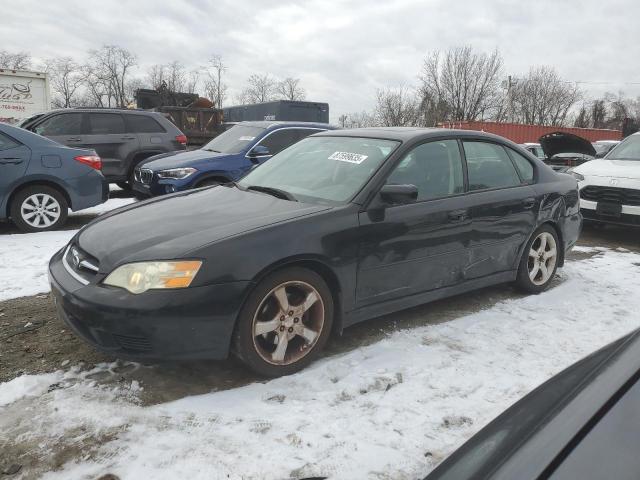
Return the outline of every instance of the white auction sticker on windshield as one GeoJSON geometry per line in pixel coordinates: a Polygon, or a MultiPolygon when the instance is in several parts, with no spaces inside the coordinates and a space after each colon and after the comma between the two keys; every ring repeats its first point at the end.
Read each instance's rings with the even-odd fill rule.
{"type": "Polygon", "coordinates": [[[346,162],[356,164],[360,164],[369,157],[369,156],[356,153],[344,152],[334,152],[328,159],[346,162]]]}
{"type": "Polygon", "coordinates": [[[237,140],[242,141],[250,141],[254,140],[255,137],[251,136],[242,136],[237,140]]]}

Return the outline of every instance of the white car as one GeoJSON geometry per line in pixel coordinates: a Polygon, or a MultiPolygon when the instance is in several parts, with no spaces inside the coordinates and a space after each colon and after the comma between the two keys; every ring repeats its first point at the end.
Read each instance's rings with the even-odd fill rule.
{"type": "Polygon", "coordinates": [[[585,220],[613,224],[640,226],[640,131],[628,137],[613,149],[603,158],[591,160],[568,171],[577,178],[580,191],[580,200],[581,212],[585,220]]]}

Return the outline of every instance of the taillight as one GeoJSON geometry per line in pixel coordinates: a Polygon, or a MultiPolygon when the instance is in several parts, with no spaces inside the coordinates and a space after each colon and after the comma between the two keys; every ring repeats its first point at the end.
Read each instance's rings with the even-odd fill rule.
{"type": "Polygon", "coordinates": [[[102,166],[102,162],[100,157],[96,155],[81,155],[73,158],[77,161],[97,170],[101,170],[102,166]]]}
{"type": "Polygon", "coordinates": [[[175,140],[179,143],[186,146],[187,144],[187,136],[185,135],[179,135],[175,137],[175,140]]]}

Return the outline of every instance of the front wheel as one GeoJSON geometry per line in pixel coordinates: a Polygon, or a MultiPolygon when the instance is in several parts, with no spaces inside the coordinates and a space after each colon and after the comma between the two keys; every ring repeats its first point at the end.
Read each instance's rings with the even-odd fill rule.
{"type": "Polygon", "coordinates": [[[557,270],[559,261],[560,243],[556,232],[554,228],[548,225],[542,225],[532,236],[527,244],[522,256],[519,267],[517,276],[516,285],[523,290],[532,293],[538,293],[546,290],[554,277],[557,270]]]}
{"type": "Polygon", "coordinates": [[[333,301],[330,290],[323,278],[314,272],[303,268],[293,267],[275,273],[262,280],[249,297],[241,311],[235,333],[235,353],[249,368],[261,375],[274,377],[291,374],[300,370],[309,364],[315,358],[325,345],[331,332],[333,317],[333,301]]]}

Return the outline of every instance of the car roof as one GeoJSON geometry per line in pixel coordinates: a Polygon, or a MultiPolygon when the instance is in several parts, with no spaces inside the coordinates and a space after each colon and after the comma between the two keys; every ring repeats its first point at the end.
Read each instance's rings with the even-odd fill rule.
{"type": "Polygon", "coordinates": [[[137,109],[118,108],[80,107],[76,107],[70,108],[53,109],[42,114],[47,115],[54,113],[75,112],[102,113],[125,113],[130,114],[153,115],[165,116],[163,113],[149,110],[137,109]]]}
{"type": "Polygon", "coordinates": [[[290,121],[243,121],[235,123],[235,125],[252,126],[267,129],[286,127],[302,127],[313,128],[332,129],[336,129],[337,127],[326,123],[314,122],[290,121]]]}
{"type": "Polygon", "coordinates": [[[334,136],[357,137],[374,138],[399,141],[404,142],[433,138],[450,137],[463,137],[484,138],[499,141],[505,143],[513,143],[502,137],[489,133],[473,130],[467,130],[440,128],[400,127],[372,127],[368,128],[342,129],[319,133],[314,136],[334,136]]]}

